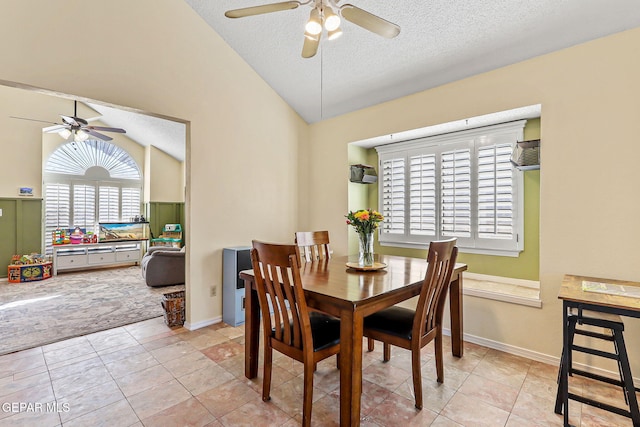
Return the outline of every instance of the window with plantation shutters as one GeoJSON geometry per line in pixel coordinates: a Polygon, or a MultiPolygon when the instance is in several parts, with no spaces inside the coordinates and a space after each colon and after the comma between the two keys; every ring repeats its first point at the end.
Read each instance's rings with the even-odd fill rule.
{"type": "Polygon", "coordinates": [[[409,219],[409,233],[415,235],[436,236],[437,209],[436,200],[436,158],[435,154],[426,154],[411,156],[409,160],[410,164],[409,181],[409,208],[410,212],[409,219]]]}
{"type": "Polygon", "coordinates": [[[452,151],[446,151],[441,154],[441,183],[440,187],[441,199],[440,211],[441,233],[442,237],[471,237],[471,150],[466,148],[452,151]]]}
{"type": "Polygon", "coordinates": [[[381,232],[385,234],[404,234],[405,222],[405,158],[391,158],[381,162],[382,178],[380,185],[381,191],[381,212],[385,219],[381,226],[381,232]]]}
{"type": "Polygon", "coordinates": [[[51,253],[52,241],[52,232],[57,228],[68,228],[79,227],[97,233],[96,226],[98,222],[113,222],[128,221],[141,213],[142,189],[142,177],[135,161],[123,149],[104,141],[89,140],[82,143],[67,143],[55,150],[46,162],[43,175],[45,192],[45,253],[51,253]]]}
{"type": "Polygon", "coordinates": [[[120,220],[120,192],[118,187],[106,186],[99,186],[99,222],[116,222],[120,220]]]}
{"type": "Polygon", "coordinates": [[[511,166],[510,157],[516,141],[522,140],[525,120],[482,128],[386,145],[378,147],[380,173],[379,196],[382,214],[386,217],[380,229],[379,242],[384,245],[425,248],[430,241],[456,237],[461,250],[466,252],[516,256],[523,248],[523,224],[522,175],[511,166]]]}
{"type": "Polygon", "coordinates": [[[46,247],[52,247],[52,232],[57,228],[69,228],[71,223],[70,206],[70,185],[66,184],[59,184],[51,183],[45,185],[45,238],[45,243],[46,247]]]}
{"type": "Polygon", "coordinates": [[[96,216],[96,211],[95,186],[89,185],[78,184],[73,186],[73,226],[84,228],[88,231],[94,231],[95,220],[96,216]]]}
{"type": "Polygon", "coordinates": [[[121,215],[123,220],[128,220],[135,217],[140,215],[141,201],[141,192],[140,188],[129,188],[123,187],[121,196],[122,204],[122,213],[121,215]]]}

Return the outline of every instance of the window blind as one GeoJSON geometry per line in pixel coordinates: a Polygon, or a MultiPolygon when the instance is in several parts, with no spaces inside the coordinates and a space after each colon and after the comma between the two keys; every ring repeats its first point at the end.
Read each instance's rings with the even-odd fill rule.
{"type": "Polygon", "coordinates": [[[381,212],[385,219],[382,223],[381,232],[389,234],[405,234],[405,158],[391,158],[382,162],[382,174],[383,178],[381,182],[381,206],[382,204],[381,212]]]}
{"type": "Polygon", "coordinates": [[[99,222],[115,222],[120,221],[120,192],[118,187],[104,186],[99,186],[99,222]]]}
{"type": "Polygon", "coordinates": [[[410,157],[409,190],[410,197],[409,204],[409,212],[410,234],[417,235],[436,236],[436,223],[437,219],[436,210],[436,157],[434,153],[427,155],[418,155],[410,157]]]}

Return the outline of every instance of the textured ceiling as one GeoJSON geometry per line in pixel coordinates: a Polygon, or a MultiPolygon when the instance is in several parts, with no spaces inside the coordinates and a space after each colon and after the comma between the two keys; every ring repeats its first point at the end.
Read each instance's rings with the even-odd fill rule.
{"type": "Polygon", "coordinates": [[[301,57],[304,27],[311,8],[305,5],[292,10],[230,20],[223,15],[226,10],[273,3],[267,0],[185,0],[189,4],[271,87],[309,123],[315,122],[420,91],[617,32],[640,26],[640,0],[478,0],[455,1],[447,0],[348,0],[353,4],[401,26],[400,35],[393,39],[385,39],[344,20],[342,24],[343,34],[338,40],[328,41],[323,37],[317,55],[309,60],[301,57]]]}
{"type": "MultiPolygon", "coordinates": [[[[99,120],[109,126],[120,127],[126,129],[126,136],[144,146],[153,146],[161,150],[180,161],[185,161],[186,127],[184,124],[147,115],[136,113],[92,103],[88,103],[89,106],[100,114],[99,120]]],[[[106,131],[105,134],[110,135],[106,131]]]]}

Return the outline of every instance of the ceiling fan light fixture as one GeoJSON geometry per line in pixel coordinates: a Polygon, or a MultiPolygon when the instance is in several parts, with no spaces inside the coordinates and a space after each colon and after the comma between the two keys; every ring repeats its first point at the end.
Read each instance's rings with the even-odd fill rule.
{"type": "Polygon", "coordinates": [[[326,30],[330,32],[335,30],[339,28],[341,21],[339,16],[334,12],[330,6],[326,6],[323,11],[324,19],[324,26],[326,30]]]}
{"type": "Polygon", "coordinates": [[[65,129],[60,130],[58,133],[62,138],[66,140],[67,139],[71,136],[71,132],[70,130],[65,128],[65,129]]]}
{"type": "Polygon", "coordinates": [[[74,141],[77,142],[82,142],[88,139],[89,138],[89,134],[84,131],[80,129],[75,131],[74,141]]]}
{"type": "Polygon", "coordinates": [[[319,41],[321,33],[316,34],[312,34],[306,31],[305,30],[304,36],[308,39],[314,41],[319,41]]]}
{"type": "Polygon", "coordinates": [[[328,31],[327,38],[329,40],[334,40],[340,37],[343,33],[340,27],[339,27],[334,30],[330,31],[328,31]]]}
{"type": "Polygon", "coordinates": [[[305,26],[305,31],[312,35],[319,35],[322,31],[322,25],[320,15],[318,8],[314,8],[311,12],[310,17],[308,21],[305,26]]]}

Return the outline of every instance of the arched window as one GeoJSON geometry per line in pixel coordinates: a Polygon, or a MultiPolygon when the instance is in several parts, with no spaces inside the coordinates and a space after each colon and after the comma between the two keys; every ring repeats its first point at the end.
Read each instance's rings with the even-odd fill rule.
{"type": "Polygon", "coordinates": [[[53,152],[46,163],[44,171],[45,219],[45,251],[50,254],[52,245],[52,232],[57,228],[65,229],[78,227],[85,228],[87,232],[98,232],[96,227],[98,222],[109,222],[128,221],[141,214],[142,190],[142,178],[140,169],[132,157],[122,148],[103,140],[89,140],[82,142],[69,142],[61,146],[53,152]]]}

